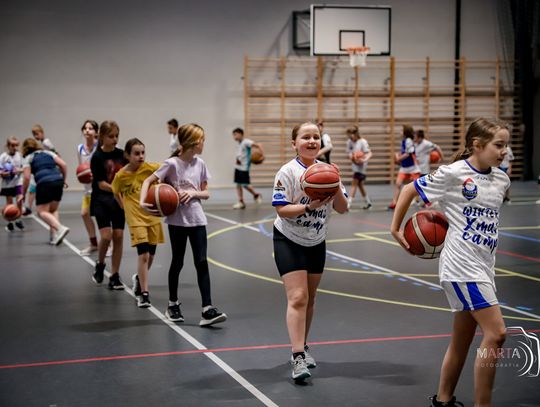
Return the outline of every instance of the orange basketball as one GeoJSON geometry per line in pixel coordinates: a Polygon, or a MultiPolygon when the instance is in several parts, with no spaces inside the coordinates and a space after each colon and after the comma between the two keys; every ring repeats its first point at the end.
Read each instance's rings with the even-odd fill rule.
{"type": "Polygon", "coordinates": [[[364,158],[365,154],[363,151],[360,150],[358,151],[353,152],[352,158],[352,162],[356,164],[363,164],[363,162],[361,160],[364,158]]]}
{"type": "Polygon", "coordinates": [[[150,204],[159,211],[161,216],[166,216],[170,215],[175,212],[179,204],[179,197],[178,193],[171,185],[160,183],[150,187],[145,202],[150,204]]]}
{"type": "Polygon", "coordinates": [[[404,229],[404,236],[410,246],[409,251],[416,256],[425,259],[429,259],[438,258],[443,248],[448,226],[448,222],[444,214],[440,212],[432,210],[422,210],[414,214],[406,223],[404,229]]]}
{"type": "Polygon", "coordinates": [[[76,174],[78,179],[80,183],[87,184],[91,183],[92,181],[92,174],[89,162],[87,162],[79,165],[76,170],[76,174]]]}
{"type": "Polygon", "coordinates": [[[303,174],[300,180],[301,186],[306,195],[313,200],[323,200],[334,195],[340,187],[340,178],[338,170],[332,165],[324,163],[317,163],[310,166],[303,174]]]}
{"type": "Polygon", "coordinates": [[[251,163],[256,165],[261,164],[264,160],[265,159],[264,155],[262,151],[259,147],[253,146],[251,148],[251,163]]]}
{"type": "Polygon", "coordinates": [[[442,158],[440,154],[437,150],[433,150],[430,154],[430,163],[435,164],[440,162],[442,158]]]}
{"type": "Polygon", "coordinates": [[[21,216],[21,212],[17,206],[13,204],[9,204],[4,207],[2,214],[5,220],[9,222],[14,221],[20,217],[21,216]]]}

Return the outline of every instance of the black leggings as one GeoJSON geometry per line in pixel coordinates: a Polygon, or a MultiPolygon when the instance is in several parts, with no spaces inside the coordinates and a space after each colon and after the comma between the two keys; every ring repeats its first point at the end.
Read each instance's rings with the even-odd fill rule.
{"type": "Polygon", "coordinates": [[[184,258],[188,237],[193,253],[193,259],[197,274],[197,279],[202,301],[202,306],[204,307],[212,304],[211,295],[209,269],[207,259],[207,235],[205,226],[185,227],[168,225],[172,251],[172,259],[168,274],[169,296],[169,301],[178,301],[178,295],[179,275],[184,263],[184,258]]]}

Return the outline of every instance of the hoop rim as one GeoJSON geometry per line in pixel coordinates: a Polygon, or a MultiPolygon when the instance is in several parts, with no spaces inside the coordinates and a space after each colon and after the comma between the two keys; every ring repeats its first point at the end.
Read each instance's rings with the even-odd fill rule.
{"type": "Polygon", "coordinates": [[[349,55],[357,53],[365,53],[369,52],[371,48],[366,46],[353,46],[351,47],[347,47],[346,50],[349,55]]]}

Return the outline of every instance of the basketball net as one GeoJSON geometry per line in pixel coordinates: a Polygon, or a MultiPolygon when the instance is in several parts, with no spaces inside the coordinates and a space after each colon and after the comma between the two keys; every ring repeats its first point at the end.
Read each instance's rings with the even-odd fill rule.
{"type": "Polygon", "coordinates": [[[367,47],[350,47],[346,49],[349,54],[351,67],[362,66],[366,66],[366,61],[367,55],[371,48],[367,47]]]}

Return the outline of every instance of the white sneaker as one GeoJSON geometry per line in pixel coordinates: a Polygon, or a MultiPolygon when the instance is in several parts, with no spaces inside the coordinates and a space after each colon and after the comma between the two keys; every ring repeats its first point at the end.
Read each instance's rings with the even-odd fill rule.
{"type": "Polygon", "coordinates": [[[261,205],[263,201],[262,198],[262,194],[259,193],[255,195],[254,199],[256,203],[257,204],[261,205]]]}
{"type": "Polygon", "coordinates": [[[92,253],[97,251],[99,247],[90,245],[84,249],[80,250],[80,255],[83,256],[90,256],[91,254],[92,253]]]}
{"type": "Polygon", "coordinates": [[[292,379],[296,381],[296,380],[300,381],[305,379],[311,377],[311,374],[307,366],[306,360],[299,355],[292,362],[293,367],[292,370],[292,379]]]}
{"type": "Polygon", "coordinates": [[[245,209],[246,206],[245,203],[241,202],[238,202],[232,206],[234,210],[235,209],[245,209]]]}
{"type": "Polygon", "coordinates": [[[49,238],[49,244],[51,245],[55,245],[54,240],[55,242],[56,234],[53,229],[50,229],[49,238]]]}
{"type": "Polygon", "coordinates": [[[70,230],[68,227],[61,225],[53,240],[51,244],[55,245],[59,245],[63,240],[70,230]]]}
{"type": "Polygon", "coordinates": [[[108,248],[106,253],[106,257],[110,257],[112,256],[113,248],[111,243],[108,248]]]}

